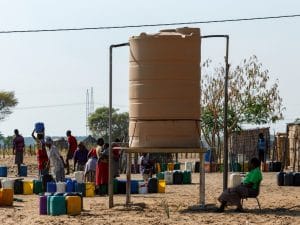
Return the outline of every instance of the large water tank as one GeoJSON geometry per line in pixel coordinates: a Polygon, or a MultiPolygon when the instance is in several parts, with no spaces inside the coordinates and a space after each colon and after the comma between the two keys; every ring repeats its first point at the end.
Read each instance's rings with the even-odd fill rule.
{"type": "Polygon", "coordinates": [[[130,45],[129,99],[129,143],[130,147],[196,147],[200,147],[200,126],[199,126],[200,114],[200,29],[196,28],[180,28],[175,30],[163,30],[156,34],[150,34],[142,33],[138,36],[131,37],[129,41],[130,45]]]}

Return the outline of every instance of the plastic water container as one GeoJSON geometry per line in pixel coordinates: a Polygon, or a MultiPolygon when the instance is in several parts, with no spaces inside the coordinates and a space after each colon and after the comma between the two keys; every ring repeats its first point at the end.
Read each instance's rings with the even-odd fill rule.
{"type": "Polygon", "coordinates": [[[298,172],[299,173],[294,173],[294,186],[300,186],[300,173],[298,172]]]}
{"type": "Polygon", "coordinates": [[[182,184],[183,182],[183,173],[180,171],[174,171],[173,174],[173,184],[182,184]]]}
{"type": "Polygon", "coordinates": [[[118,194],[126,194],[126,180],[118,180],[117,188],[118,190],[118,194]]]}
{"type": "Polygon", "coordinates": [[[163,172],[167,170],[167,164],[166,163],[162,163],[161,166],[161,172],[163,172]]]}
{"type": "Polygon", "coordinates": [[[65,197],[66,203],[66,207],[68,216],[69,215],[79,215],[81,212],[82,207],[81,202],[81,197],[79,196],[67,196],[65,197]]]}
{"type": "Polygon", "coordinates": [[[92,182],[88,182],[86,183],[85,184],[85,197],[94,197],[95,195],[95,184],[92,182]]]}
{"type": "Polygon", "coordinates": [[[146,182],[140,181],[138,183],[138,193],[141,194],[147,194],[148,192],[148,187],[146,182]]]}
{"type": "Polygon", "coordinates": [[[39,214],[42,215],[47,215],[47,196],[39,196],[39,214]]]}
{"type": "Polygon", "coordinates": [[[294,182],[294,176],[293,172],[289,172],[289,173],[284,174],[284,186],[293,186],[294,182]]]}
{"type": "Polygon", "coordinates": [[[82,194],[82,196],[86,196],[85,183],[75,183],[75,192],[78,192],[82,194]]]}
{"type": "Polygon", "coordinates": [[[158,185],[157,189],[158,193],[165,193],[166,184],[165,180],[158,180],[158,184],[156,185],[158,185]]]}
{"type": "Polygon", "coordinates": [[[161,171],[161,167],[159,163],[155,163],[155,169],[156,173],[162,172],[161,171]]]}
{"type": "Polygon", "coordinates": [[[192,180],[191,171],[189,171],[185,170],[184,172],[183,170],[183,184],[191,184],[192,182],[192,180]]]}
{"type": "Polygon", "coordinates": [[[56,192],[61,193],[65,193],[66,191],[66,183],[62,182],[57,182],[56,185],[56,192]]]}
{"type": "Polygon", "coordinates": [[[25,177],[27,177],[27,166],[25,165],[21,165],[20,168],[20,176],[25,177]]]}
{"type": "Polygon", "coordinates": [[[23,181],[21,180],[15,180],[14,183],[14,194],[23,194],[23,181]]]}
{"type": "Polygon", "coordinates": [[[169,171],[173,171],[174,169],[174,163],[168,163],[167,166],[167,170],[169,171]]]}
{"type": "Polygon", "coordinates": [[[130,184],[131,190],[131,194],[138,194],[139,192],[139,181],[135,180],[131,180],[131,186],[130,184]]]}
{"type": "Polygon", "coordinates": [[[42,181],[38,180],[33,180],[33,193],[38,194],[43,192],[43,188],[42,181]]]}
{"type": "Polygon", "coordinates": [[[166,184],[173,184],[173,172],[171,171],[165,171],[164,174],[164,178],[166,182],[166,184]]]}
{"type": "Polygon", "coordinates": [[[155,178],[150,178],[148,181],[148,193],[157,193],[158,184],[158,180],[155,178]]]}
{"type": "Polygon", "coordinates": [[[0,166],[0,177],[7,177],[7,167],[5,166],[0,166]]]}
{"type": "Polygon", "coordinates": [[[2,179],[1,181],[1,185],[3,189],[14,189],[14,181],[6,178],[7,179],[2,179]]]}
{"type": "Polygon", "coordinates": [[[66,192],[74,192],[74,184],[72,180],[67,180],[66,183],[66,192]]]}
{"type": "Polygon", "coordinates": [[[47,185],[47,192],[53,193],[56,192],[56,183],[54,182],[48,182],[47,185]]]}
{"type": "Polygon", "coordinates": [[[156,178],[159,180],[164,180],[164,172],[161,172],[156,174],[156,178]]]}
{"type": "Polygon", "coordinates": [[[13,189],[9,189],[1,188],[0,191],[0,206],[12,206],[13,204],[13,189]]]}
{"type": "Polygon", "coordinates": [[[231,175],[230,173],[229,182],[229,187],[232,188],[233,188],[241,184],[242,180],[240,174],[238,173],[232,173],[231,175]]]}
{"type": "Polygon", "coordinates": [[[50,199],[50,215],[61,215],[66,214],[66,204],[65,197],[63,196],[51,196],[50,199]]]}
{"type": "Polygon", "coordinates": [[[113,179],[113,186],[114,194],[118,194],[118,180],[117,179],[113,179]]]}
{"type": "Polygon", "coordinates": [[[178,162],[177,161],[174,165],[174,170],[180,170],[180,163],[178,162]]]}
{"type": "Polygon", "coordinates": [[[84,171],[77,171],[75,172],[74,173],[75,179],[77,182],[78,183],[84,183],[84,171]]]}
{"type": "Polygon", "coordinates": [[[43,122],[39,122],[35,123],[35,129],[36,133],[43,133],[45,131],[45,127],[43,122]]]}
{"type": "Polygon", "coordinates": [[[32,195],[33,193],[33,181],[23,181],[23,194],[26,195],[32,195]]]}
{"type": "Polygon", "coordinates": [[[193,171],[193,163],[191,162],[185,162],[185,170],[189,171],[193,171]]]}
{"type": "Polygon", "coordinates": [[[277,185],[280,186],[284,186],[284,178],[285,172],[280,172],[278,173],[277,174],[277,185]]]}

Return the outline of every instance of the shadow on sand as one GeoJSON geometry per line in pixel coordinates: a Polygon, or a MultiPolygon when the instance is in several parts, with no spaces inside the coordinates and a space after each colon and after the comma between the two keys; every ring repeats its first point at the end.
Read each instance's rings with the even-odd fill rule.
{"type": "MultiPolygon", "coordinates": [[[[285,216],[300,217],[300,205],[295,205],[295,206],[288,208],[262,208],[261,210],[257,208],[250,208],[244,207],[244,212],[241,214],[250,214],[271,215],[278,215],[285,216]]],[[[210,204],[203,208],[202,208],[198,205],[191,206],[186,209],[180,210],[179,212],[183,214],[211,213],[215,213],[218,214],[216,211],[218,207],[214,204],[210,204]]],[[[225,209],[224,213],[221,214],[224,214],[236,213],[234,208],[230,207],[230,208],[225,209]]]]}

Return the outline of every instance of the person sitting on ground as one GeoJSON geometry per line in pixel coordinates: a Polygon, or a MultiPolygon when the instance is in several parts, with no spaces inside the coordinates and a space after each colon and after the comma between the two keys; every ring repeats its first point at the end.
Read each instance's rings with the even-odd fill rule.
{"type": "Polygon", "coordinates": [[[140,165],[141,167],[141,173],[143,177],[144,181],[148,181],[148,179],[152,177],[153,167],[153,165],[151,161],[150,162],[149,154],[145,153],[143,153],[140,159],[141,163],[140,165]]]}
{"type": "Polygon", "coordinates": [[[216,211],[221,212],[223,212],[226,206],[229,205],[235,205],[237,206],[236,211],[238,212],[242,212],[243,210],[241,203],[241,200],[250,196],[256,196],[258,195],[259,185],[263,178],[262,179],[262,174],[260,170],[260,160],[257,158],[252,158],[250,162],[250,166],[249,171],[243,181],[242,184],[234,188],[229,188],[224,191],[220,196],[218,199],[221,204],[219,209],[216,211]]]}
{"type": "Polygon", "coordinates": [[[51,137],[47,137],[46,140],[46,146],[48,149],[48,156],[53,169],[53,173],[55,177],[56,182],[63,182],[65,178],[64,164],[63,157],[60,155],[58,150],[56,146],[54,145],[52,140],[51,137]]]}
{"type": "Polygon", "coordinates": [[[84,171],[85,169],[85,165],[87,161],[87,156],[89,152],[85,146],[83,142],[79,142],[78,147],[74,154],[74,165],[75,171],[84,171]]]}

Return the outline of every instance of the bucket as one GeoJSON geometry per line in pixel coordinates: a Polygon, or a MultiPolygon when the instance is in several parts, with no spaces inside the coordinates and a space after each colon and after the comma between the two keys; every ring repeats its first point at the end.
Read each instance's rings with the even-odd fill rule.
{"type": "Polygon", "coordinates": [[[12,180],[10,180],[6,178],[6,179],[1,180],[1,187],[5,189],[14,189],[14,181],[12,180]]]}
{"type": "Polygon", "coordinates": [[[61,215],[66,214],[66,206],[65,197],[63,196],[51,196],[50,199],[50,215],[61,215]]]}
{"type": "Polygon", "coordinates": [[[173,184],[173,172],[171,171],[165,171],[164,174],[164,178],[166,182],[166,184],[173,184]]]}
{"type": "Polygon", "coordinates": [[[158,180],[158,188],[157,186],[158,193],[165,193],[165,190],[166,184],[165,180],[158,180]]]}
{"type": "Polygon", "coordinates": [[[44,123],[40,122],[36,122],[38,123],[35,123],[35,129],[36,133],[43,133],[45,130],[44,123]]]}
{"type": "Polygon", "coordinates": [[[75,179],[77,182],[78,183],[84,183],[84,171],[77,171],[75,172],[74,173],[75,179]]]}
{"type": "Polygon", "coordinates": [[[169,171],[173,171],[174,169],[174,163],[168,163],[167,166],[167,170],[169,171]]]}
{"type": "Polygon", "coordinates": [[[39,214],[42,215],[47,215],[47,196],[39,196],[39,214]]]}
{"type": "Polygon", "coordinates": [[[32,195],[33,193],[33,181],[23,181],[23,194],[26,195],[32,195]]]}
{"type": "Polygon", "coordinates": [[[233,188],[241,184],[242,180],[240,174],[238,173],[232,173],[231,175],[230,173],[229,182],[229,187],[232,188],[233,188]]]}
{"type": "Polygon", "coordinates": [[[20,168],[20,176],[25,177],[27,177],[27,166],[25,165],[21,165],[20,168]]]}
{"type": "Polygon", "coordinates": [[[47,185],[47,192],[53,193],[56,192],[56,183],[54,182],[48,182],[47,185]]]}
{"type": "Polygon", "coordinates": [[[13,189],[9,189],[1,188],[0,191],[0,206],[12,206],[13,204],[13,189]]]}
{"type": "Polygon", "coordinates": [[[70,215],[79,215],[81,212],[82,207],[81,204],[81,197],[77,196],[66,196],[65,201],[66,199],[66,204],[67,214],[70,215]]]}
{"type": "Polygon", "coordinates": [[[43,188],[42,181],[38,180],[33,180],[33,193],[38,194],[43,192],[43,188]]]}
{"type": "Polygon", "coordinates": [[[5,166],[0,166],[0,177],[7,177],[7,167],[5,166]]]}
{"type": "Polygon", "coordinates": [[[193,171],[193,163],[191,162],[185,162],[185,170],[189,171],[193,171]]]}
{"type": "Polygon", "coordinates": [[[148,192],[148,187],[146,182],[141,181],[139,182],[138,183],[138,193],[141,194],[147,194],[148,192]]]}
{"type": "Polygon", "coordinates": [[[85,192],[86,190],[85,194],[85,197],[94,197],[95,195],[95,184],[92,182],[89,182],[85,183],[85,192]]]}
{"type": "Polygon", "coordinates": [[[57,182],[56,185],[56,192],[61,193],[65,193],[66,191],[66,183],[62,182],[57,182]]]}

